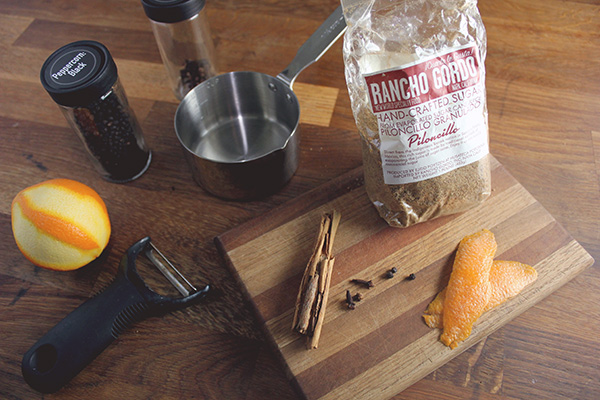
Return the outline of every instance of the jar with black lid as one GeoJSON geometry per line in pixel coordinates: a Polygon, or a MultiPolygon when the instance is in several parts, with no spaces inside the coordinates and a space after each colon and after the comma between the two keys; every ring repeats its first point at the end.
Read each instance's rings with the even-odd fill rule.
{"type": "Polygon", "coordinates": [[[205,80],[217,74],[214,46],[205,12],[205,0],[141,0],[145,13],[149,19],[162,60],[168,74],[172,89],[176,97],[180,100],[194,87],[205,80]]]}
{"type": "Polygon", "coordinates": [[[77,41],[61,47],[48,57],[41,69],[40,77],[43,86],[62,111],[70,125],[81,139],[94,166],[102,176],[109,181],[120,183],[136,179],[146,171],[151,161],[151,152],[146,145],[141,128],[129,103],[118,76],[116,65],[107,48],[99,42],[91,41],[77,41]]]}

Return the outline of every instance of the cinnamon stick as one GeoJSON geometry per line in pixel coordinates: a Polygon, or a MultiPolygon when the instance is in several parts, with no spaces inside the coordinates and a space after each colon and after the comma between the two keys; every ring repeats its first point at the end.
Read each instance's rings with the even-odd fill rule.
{"type": "Polygon", "coordinates": [[[318,345],[325,314],[330,285],[331,278],[333,267],[334,262],[335,258],[331,258],[327,263],[327,276],[323,290],[322,299],[320,306],[320,308],[317,312],[315,319],[316,320],[313,334],[309,342],[309,348],[314,349],[318,348],[318,345]]]}
{"type": "Polygon", "coordinates": [[[336,210],[322,215],[319,231],[311,258],[309,260],[302,279],[297,297],[292,329],[308,337],[307,346],[312,349],[317,348],[323,324],[327,302],[334,261],[333,252],[333,243],[341,216],[336,210]]]}

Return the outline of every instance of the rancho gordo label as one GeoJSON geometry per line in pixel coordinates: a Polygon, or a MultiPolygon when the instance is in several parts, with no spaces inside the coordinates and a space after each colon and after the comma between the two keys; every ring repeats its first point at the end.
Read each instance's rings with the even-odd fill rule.
{"type": "Polygon", "coordinates": [[[380,151],[385,184],[405,184],[430,179],[479,160],[489,153],[487,125],[485,107],[485,92],[482,66],[480,61],[478,48],[472,44],[445,52],[436,56],[392,69],[364,75],[372,111],[376,115],[381,143],[380,151]]]}

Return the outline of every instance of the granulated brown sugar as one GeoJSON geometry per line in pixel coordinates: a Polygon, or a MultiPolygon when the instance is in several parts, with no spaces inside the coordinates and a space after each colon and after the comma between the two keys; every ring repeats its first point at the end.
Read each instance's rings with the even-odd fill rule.
{"type": "Polygon", "coordinates": [[[375,115],[366,108],[357,119],[357,125],[361,139],[366,191],[381,216],[390,226],[405,227],[437,217],[465,211],[476,206],[485,200],[491,194],[491,177],[488,155],[476,162],[466,165],[434,178],[412,183],[400,185],[389,185],[384,183],[384,177],[380,152],[378,146],[378,138],[370,132],[377,132],[377,120],[375,115]]]}

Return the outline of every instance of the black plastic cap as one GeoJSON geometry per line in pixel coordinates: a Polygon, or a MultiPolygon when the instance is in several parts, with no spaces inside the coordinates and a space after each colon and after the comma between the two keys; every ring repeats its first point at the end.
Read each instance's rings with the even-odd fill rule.
{"type": "Polygon", "coordinates": [[[107,48],[99,42],[91,41],[78,41],[63,46],[50,55],[41,68],[40,77],[43,86],[57,104],[70,107],[83,106],[91,104],[109,91],[116,81],[118,76],[116,65],[107,48]]]}
{"type": "Polygon", "coordinates": [[[174,23],[186,20],[196,15],[204,8],[205,0],[141,0],[145,12],[148,18],[157,22],[170,23],[174,23]]]}

